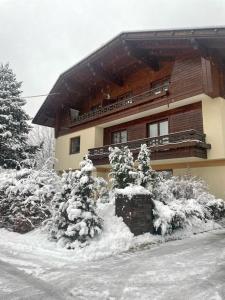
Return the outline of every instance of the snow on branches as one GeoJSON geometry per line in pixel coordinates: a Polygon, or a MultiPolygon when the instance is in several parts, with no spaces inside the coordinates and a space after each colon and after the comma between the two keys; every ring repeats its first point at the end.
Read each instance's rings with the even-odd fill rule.
{"type": "Polygon", "coordinates": [[[102,229],[102,220],[97,216],[94,199],[95,189],[95,180],[91,174],[94,168],[91,160],[86,156],[80,164],[80,170],[72,171],[63,174],[62,179],[62,192],[59,193],[54,197],[53,202],[54,209],[53,216],[50,222],[50,229],[51,237],[56,240],[68,249],[74,248],[79,245],[84,246],[87,241],[92,238],[101,233],[102,229]]]}
{"type": "Polygon", "coordinates": [[[137,173],[134,167],[133,155],[127,146],[125,146],[125,147],[121,149],[117,147],[113,148],[109,148],[110,153],[109,155],[109,159],[111,167],[111,171],[109,175],[111,178],[111,180],[113,188],[120,188],[118,189],[124,188],[130,184],[134,184],[137,177],[137,173]]]}
{"type": "Polygon", "coordinates": [[[50,217],[51,214],[50,209],[50,202],[59,185],[59,177],[52,171],[44,168],[40,170],[28,169],[23,169],[19,171],[11,170],[1,170],[0,175],[1,175],[0,186],[0,226],[20,233],[25,233],[41,225],[43,221],[50,217]]]}
{"type": "Polygon", "coordinates": [[[159,234],[171,234],[174,230],[183,229],[189,226],[193,227],[200,223],[205,223],[210,220],[214,220],[216,221],[225,217],[225,201],[221,199],[216,199],[213,195],[208,192],[205,182],[197,178],[188,176],[182,177],[172,177],[166,180],[162,180],[158,186],[157,198],[153,200],[155,204],[154,213],[154,225],[159,234]]]}
{"type": "Polygon", "coordinates": [[[16,78],[12,70],[10,69],[8,64],[4,65],[0,64],[0,150],[0,167],[11,168],[18,167],[21,162],[24,161],[24,165],[30,164],[30,160],[34,155],[38,148],[37,146],[30,146],[27,141],[30,128],[27,122],[29,120],[29,116],[24,112],[23,107],[25,104],[25,100],[20,97],[21,93],[21,82],[17,82],[16,78]]]}

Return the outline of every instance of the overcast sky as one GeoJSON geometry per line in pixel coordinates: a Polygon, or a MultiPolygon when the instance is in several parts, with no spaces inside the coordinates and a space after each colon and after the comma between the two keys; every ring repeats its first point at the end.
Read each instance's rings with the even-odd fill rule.
{"type": "MultiPolygon", "coordinates": [[[[61,73],[97,48],[122,31],[193,27],[220,26],[225,25],[225,0],[0,0],[0,62],[4,63],[9,62],[17,76],[18,80],[23,81],[23,96],[48,93],[58,77],[61,73]]],[[[45,97],[27,99],[26,109],[30,116],[34,116],[45,97]]]]}

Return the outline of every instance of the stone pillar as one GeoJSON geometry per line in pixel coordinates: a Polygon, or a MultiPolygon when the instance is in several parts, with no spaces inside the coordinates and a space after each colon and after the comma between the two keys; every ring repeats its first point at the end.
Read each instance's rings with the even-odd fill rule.
{"type": "Polygon", "coordinates": [[[116,215],[123,218],[124,223],[130,228],[131,232],[135,235],[140,235],[147,232],[154,233],[153,220],[153,212],[154,204],[152,200],[150,195],[146,194],[135,194],[130,197],[126,195],[122,194],[116,194],[115,203],[116,215]]]}

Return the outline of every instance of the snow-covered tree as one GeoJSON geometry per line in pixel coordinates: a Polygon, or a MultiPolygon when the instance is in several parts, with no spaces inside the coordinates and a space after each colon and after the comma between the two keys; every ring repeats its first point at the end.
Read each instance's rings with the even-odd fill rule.
{"type": "Polygon", "coordinates": [[[49,169],[53,168],[54,162],[55,153],[54,152],[54,130],[51,128],[49,128],[42,126],[35,125],[30,131],[28,140],[29,144],[33,146],[37,145],[41,145],[41,146],[40,150],[36,153],[35,158],[36,168],[39,169],[43,167],[44,165],[48,167],[49,169]]]}
{"type": "Polygon", "coordinates": [[[102,220],[97,215],[95,208],[94,195],[95,193],[94,188],[95,184],[94,179],[91,174],[94,168],[91,160],[86,156],[80,164],[80,170],[63,174],[62,180],[63,186],[62,192],[57,194],[54,198],[53,201],[54,210],[52,219],[49,226],[51,235],[51,237],[63,244],[67,249],[73,248],[77,245],[83,244],[101,232],[102,226],[102,220]]]}
{"type": "Polygon", "coordinates": [[[140,185],[150,190],[153,194],[153,196],[157,194],[157,189],[158,185],[163,179],[160,173],[152,169],[150,163],[151,150],[148,148],[146,144],[142,144],[139,152],[137,160],[138,164],[138,176],[137,181],[138,185],[140,185]]]}
{"type": "Polygon", "coordinates": [[[151,173],[152,175],[152,170],[150,166],[150,153],[151,153],[146,144],[142,144],[139,152],[137,160],[138,164],[138,184],[144,187],[151,185],[152,178],[151,173]]]}
{"type": "Polygon", "coordinates": [[[109,175],[110,175],[113,188],[117,188],[121,189],[126,187],[130,185],[130,184],[134,184],[137,177],[137,173],[134,167],[133,155],[127,146],[125,146],[125,147],[121,149],[117,147],[112,148],[111,146],[109,149],[110,153],[109,155],[109,159],[111,167],[111,171],[109,175]]]}
{"type": "Polygon", "coordinates": [[[50,209],[50,203],[59,185],[59,178],[54,171],[44,168],[40,170],[30,169],[21,169],[20,171],[12,170],[2,170],[0,174],[2,178],[0,182],[0,226],[20,233],[25,233],[41,225],[43,221],[49,218],[51,214],[50,209]]]}
{"type": "Polygon", "coordinates": [[[29,119],[28,115],[24,112],[23,107],[26,101],[21,98],[21,82],[18,82],[15,75],[11,69],[10,69],[8,64],[4,65],[0,63],[0,166],[4,166],[6,168],[13,168],[19,165],[23,161],[28,163],[28,160],[32,158],[37,149],[37,146],[29,146],[27,142],[27,136],[29,132],[30,128],[27,122],[29,119]]]}

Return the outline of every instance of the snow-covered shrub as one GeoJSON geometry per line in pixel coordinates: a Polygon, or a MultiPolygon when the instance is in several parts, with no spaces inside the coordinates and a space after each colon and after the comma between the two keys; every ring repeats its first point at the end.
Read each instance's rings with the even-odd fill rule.
{"type": "Polygon", "coordinates": [[[62,191],[56,194],[53,200],[53,216],[49,224],[49,228],[51,237],[56,240],[62,245],[69,249],[76,247],[78,244],[84,246],[88,240],[101,233],[102,227],[102,220],[97,216],[94,199],[95,193],[95,179],[90,175],[94,169],[92,162],[86,156],[80,164],[80,170],[74,171],[69,171],[68,173],[64,173],[62,177],[62,191]]]}
{"type": "Polygon", "coordinates": [[[37,227],[46,219],[50,217],[50,203],[57,188],[59,179],[55,172],[44,168],[40,170],[28,169],[23,169],[19,171],[13,170],[0,172],[1,179],[0,182],[0,226],[20,233],[25,233],[37,227]]]}
{"type": "Polygon", "coordinates": [[[112,187],[115,188],[124,188],[129,185],[134,183],[137,177],[137,172],[134,167],[133,155],[132,154],[127,146],[125,146],[125,147],[121,149],[117,147],[111,148],[110,146],[109,150],[110,152],[109,156],[109,160],[111,167],[111,171],[109,175],[111,177],[112,187]]]}
{"type": "Polygon", "coordinates": [[[109,195],[108,183],[101,177],[96,177],[94,181],[95,185],[94,187],[95,195],[95,200],[104,203],[108,203],[109,201],[110,196],[109,195]]]}
{"type": "Polygon", "coordinates": [[[167,180],[162,180],[158,186],[157,197],[154,202],[155,203],[154,214],[154,225],[157,231],[162,234],[169,234],[173,231],[180,228],[186,228],[184,227],[198,221],[205,222],[209,220],[216,220],[225,217],[225,201],[216,198],[208,192],[205,182],[194,177],[184,176],[186,177],[173,177],[167,180]]]}

